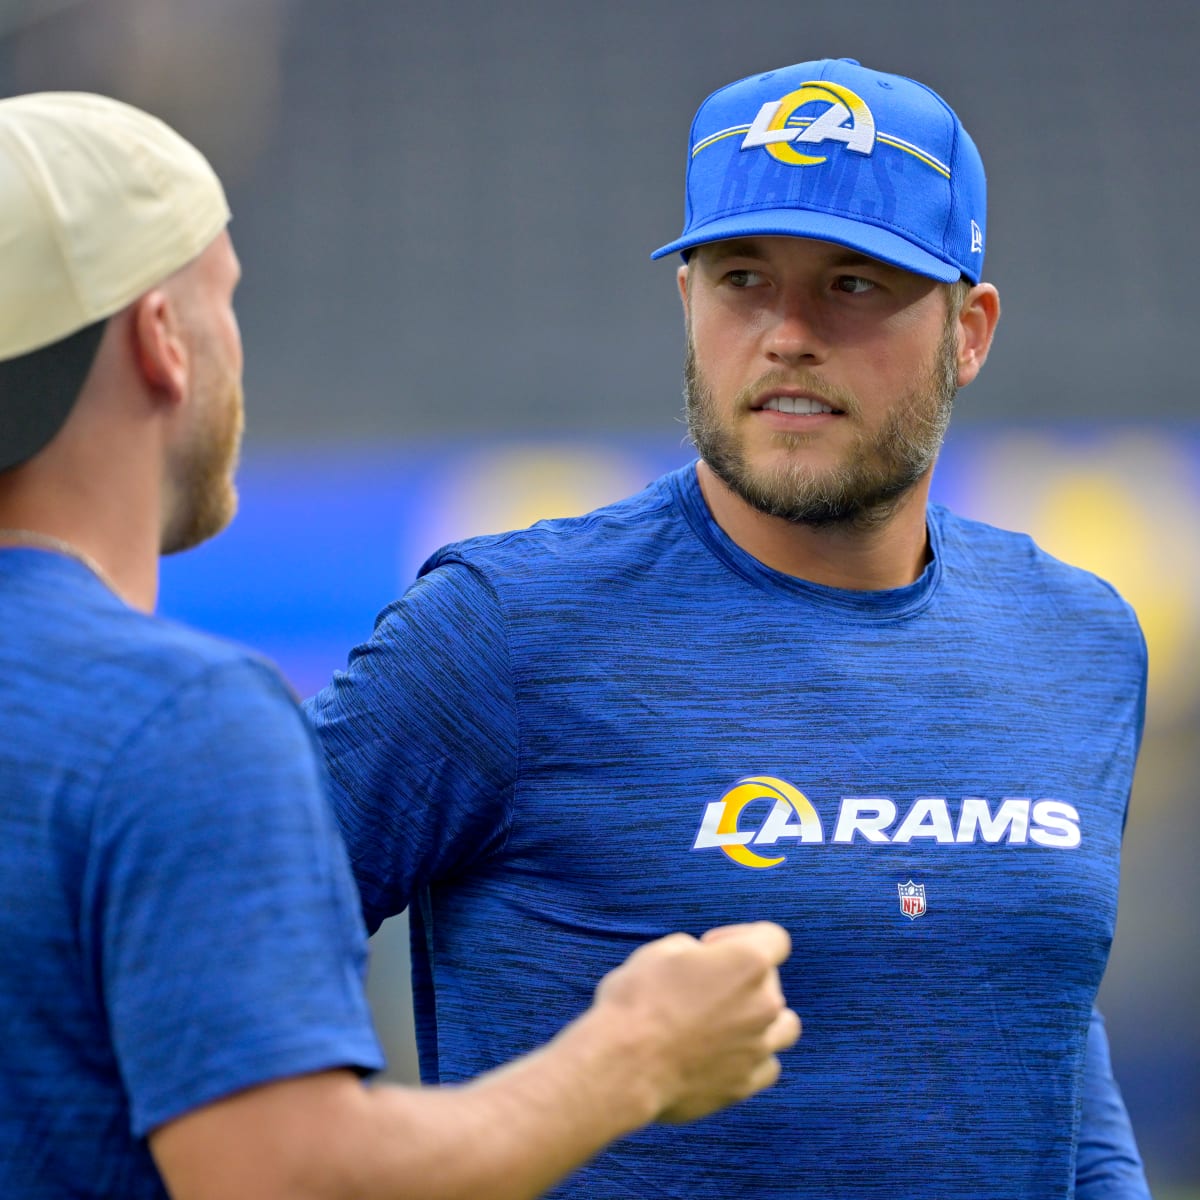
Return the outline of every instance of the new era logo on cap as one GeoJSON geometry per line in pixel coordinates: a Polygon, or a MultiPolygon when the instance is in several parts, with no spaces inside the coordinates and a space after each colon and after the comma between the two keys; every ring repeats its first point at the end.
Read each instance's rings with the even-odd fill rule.
{"type": "Polygon", "coordinates": [[[685,228],[681,237],[654,252],[654,258],[711,241],[740,236],[790,235],[833,241],[914,272],[948,282],[963,276],[977,283],[982,271],[986,183],[979,154],[954,112],[931,90],[905,77],[882,74],[845,59],[805,63],[741,80],[712,94],[696,113],[689,150],[685,228]]]}

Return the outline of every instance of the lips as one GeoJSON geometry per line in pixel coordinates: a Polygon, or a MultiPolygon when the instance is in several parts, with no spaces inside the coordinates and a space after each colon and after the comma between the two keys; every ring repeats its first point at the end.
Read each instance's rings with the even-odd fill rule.
{"type": "Polygon", "coordinates": [[[842,410],[822,400],[809,396],[797,395],[799,396],[772,394],[752,407],[757,411],[771,411],[794,415],[841,414],[842,410]]]}

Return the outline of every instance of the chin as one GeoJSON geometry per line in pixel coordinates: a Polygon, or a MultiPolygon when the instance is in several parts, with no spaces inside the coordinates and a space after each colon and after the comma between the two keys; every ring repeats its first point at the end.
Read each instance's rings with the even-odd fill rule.
{"type": "Polygon", "coordinates": [[[211,492],[204,496],[201,503],[188,506],[176,519],[168,524],[164,531],[160,551],[161,555],[166,556],[190,550],[217,536],[229,526],[237,512],[238,498],[236,489],[230,481],[220,494],[211,492]]]}

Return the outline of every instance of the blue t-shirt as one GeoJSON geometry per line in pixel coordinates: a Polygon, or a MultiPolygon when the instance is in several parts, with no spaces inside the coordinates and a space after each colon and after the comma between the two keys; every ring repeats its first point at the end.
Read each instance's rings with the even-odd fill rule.
{"type": "Polygon", "coordinates": [[[774,1089],[687,1128],[653,1127],[624,1139],[551,1194],[588,1199],[973,1200],[1070,1197],[1076,1184],[1081,1111],[1092,1113],[1086,1143],[1099,1162],[1097,1195],[1143,1196],[1144,1183],[1126,1123],[1106,1124],[1119,1100],[1108,1073],[1102,1026],[1088,1027],[1115,925],[1121,836],[1143,717],[1146,660],[1135,616],[1106,583],[1044,555],[1030,540],[930,508],[931,564],[911,587],[865,593],[826,588],[770,570],[736,546],[712,520],[690,467],[592,515],[451,546],[437,553],[328,688],[310,702],[370,927],[411,902],[419,1049],[426,1078],[458,1081],[538,1045],[588,1005],[595,982],[640,943],[669,932],[767,918],[787,927],[795,946],[782,980],[806,1030],[774,1089]]]}
{"type": "Polygon", "coordinates": [[[0,1026],[0,1193],[7,1199],[166,1197],[144,1135],[175,1117],[248,1086],[330,1067],[378,1068],[382,1061],[362,989],[365,942],[356,893],[331,816],[310,732],[283,682],[269,665],[239,648],[128,608],[76,561],[34,550],[0,551],[0,1026]]]}

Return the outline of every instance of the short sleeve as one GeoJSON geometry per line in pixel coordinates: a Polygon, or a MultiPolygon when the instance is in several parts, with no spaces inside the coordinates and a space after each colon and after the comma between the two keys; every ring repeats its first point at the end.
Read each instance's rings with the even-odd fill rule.
{"type": "Polygon", "coordinates": [[[138,1137],[175,1116],[245,1087],[336,1066],[372,1070],[383,1065],[363,989],[365,937],[345,853],[334,827],[312,738],[285,686],[267,665],[246,659],[212,667],[161,702],[120,746],[100,787],[84,888],[82,932],[131,1107],[132,1132],[138,1137]]]}
{"type": "Polygon", "coordinates": [[[519,746],[515,692],[503,615],[492,587],[470,567],[452,562],[426,574],[378,617],[371,640],[352,651],[347,669],[304,705],[324,754],[336,817],[347,842],[369,929],[406,907],[415,891],[454,874],[502,847],[510,822],[519,746]]]}

